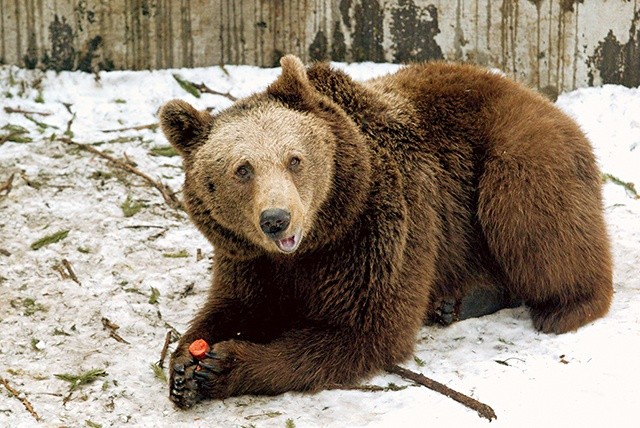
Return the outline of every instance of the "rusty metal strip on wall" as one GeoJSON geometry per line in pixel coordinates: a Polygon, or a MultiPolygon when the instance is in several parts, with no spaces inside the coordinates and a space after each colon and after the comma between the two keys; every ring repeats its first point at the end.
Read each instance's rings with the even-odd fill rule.
{"type": "Polygon", "coordinates": [[[451,0],[447,1],[393,0],[237,0],[0,0],[0,62],[31,68],[45,68],[57,70],[146,69],[206,66],[220,64],[249,64],[272,67],[284,53],[294,53],[306,60],[329,59],[340,61],[380,61],[401,62],[443,59],[469,61],[500,68],[509,75],[532,86],[551,91],[566,90],[581,86],[614,83],[635,86],[640,85],[640,6],[637,0],[451,0]]]}

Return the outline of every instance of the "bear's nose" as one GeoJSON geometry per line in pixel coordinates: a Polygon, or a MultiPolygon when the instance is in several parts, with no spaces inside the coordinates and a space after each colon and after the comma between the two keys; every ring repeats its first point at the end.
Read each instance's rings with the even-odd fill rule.
{"type": "Polygon", "coordinates": [[[262,212],[260,216],[260,226],[264,233],[268,235],[274,235],[287,229],[290,223],[290,214],[287,210],[281,209],[267,209],[262,212]]]}

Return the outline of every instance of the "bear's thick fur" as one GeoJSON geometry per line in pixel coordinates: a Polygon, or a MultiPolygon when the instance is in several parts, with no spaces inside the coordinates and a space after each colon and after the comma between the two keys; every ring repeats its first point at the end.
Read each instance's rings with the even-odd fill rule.
{"type": "Polygon", "coordinates": [[[184,201],[192,220],[214,246],[213,283],[210,294],[174,352],[171,365],[171,400],[185,408],[204,398],[221,398],[242,394],[276,394],[291,390],[314,391],[331,385],[354,383],[410,356],[421,323],[437,313],[442,302],[461,302],[481,287],[529,306],[535,328],[547,333],[565,333],[606,314],[613,293],[610,249],[602,213],[601,180],[589,142],[574,122],[543,97],[502,76],[476,66],[436,63],[407,66],[394,74],[360,83],[322,62],[305,69],[299,59],[289,56],[282,58],[283,73],[266,91],[240,101],[214,118],[176,99],[166,104],[161,111],[162,128],[171,143],[183,154],[185,168],[184,201]],[[212,353],[197,366],[186,347],[200,337],[213,344],[212,353]]]}

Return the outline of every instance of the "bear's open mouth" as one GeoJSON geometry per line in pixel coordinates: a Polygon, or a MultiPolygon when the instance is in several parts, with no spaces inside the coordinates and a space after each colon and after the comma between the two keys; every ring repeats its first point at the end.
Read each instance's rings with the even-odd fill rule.
{"type": "Polygon", "coordinates": [[[291,253],[297,249],[301,240],[301,232],[299,231],[293,235],[289,237],[281,239],[275,240],[276,245],[281,252],[287,253],[291,253]]]}

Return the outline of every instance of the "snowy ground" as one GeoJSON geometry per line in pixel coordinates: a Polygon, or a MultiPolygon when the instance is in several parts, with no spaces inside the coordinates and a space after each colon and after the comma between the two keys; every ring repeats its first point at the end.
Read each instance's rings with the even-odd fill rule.
{"type": "MultiPolygon", "coordinates": [[[[232,103],[223,96],[204,94],[198,99],[186,92],[171,74],[241,98],[273,81],[279,70],[235,67],[145,72],[109,72],[96,76],[80,73],[46,73],[0,67],[0,140],[23,140],[0,143],[0,190],[13,174],[12,188],[0,191],[0,377],[32,405],[45,426],[67,426],[282,427],[487,426],[489,422],[449,399],[392,375],[381,375],[370,380],[370,384],[408,386],[400,391],[372,392],[334,390],[312,395],[290,393],[271,398],[247,396],[202,404],[187,412],[176,410],[168,400],[168,389],[150,367],[159,360],[167,330],[183,331],[209,285],[211,248],[190,223],[184,213],[170,209],[156,190],[134,175],[113,167],[105,159],[59,141],[62,135],[136,164],[136,168],[178,191],[183,177],[179,158],[153,154],[167,145],[159,130],[104,131],[155,123],[159,105],[172,98],[183,98],[200,108],[223,109],[232,103]],[[73,386],[55,374],[78,375],[94,369],[103,370],[93,382],[73,386]],[[67,237],[34,251],[32,244],[47,235],[68,230],[67,237]],[[127,199],[139,212],[126,217],[122,207],[127,199]],[[115,334],[103,322],[103,318],[120,327],[115,334]],[[4,107],[42,113],[10,113],[4,107]],[[80,284],[68,278],[71,266],[80,284]]],[[[624,186],[609,181],[605,186],[606,212],[615,255],[615,299],[609,316],[575,332],[559,336],[535,333],[526,310],[519,308],[441,328],[422,328],[415,350],[415,359],[404,364],[493,406],[498,418],[490,426],[505,427],[554,426],[637,426],[640,415],[640,201],[624,186]]],[[[557,103],[578,120],[593,142],[603,171],[640,189],[640,90],[613,86],[578,90],[561,96],[557,103]]],[[[0,385],[0,427],[35,426],[35,420],[21,401],[0,385]]],[[[394,70],[396,66],[364,64],[345,67],[359,79],[394,70]]]]}

